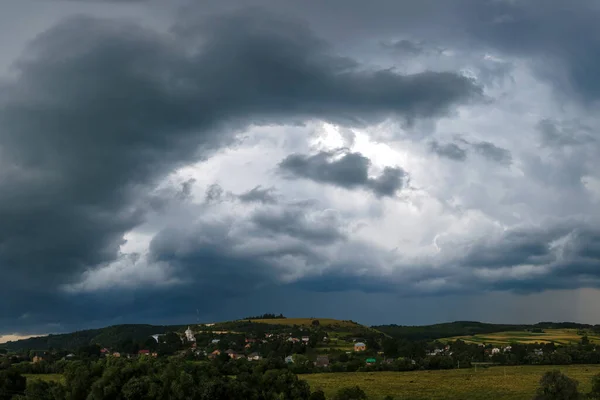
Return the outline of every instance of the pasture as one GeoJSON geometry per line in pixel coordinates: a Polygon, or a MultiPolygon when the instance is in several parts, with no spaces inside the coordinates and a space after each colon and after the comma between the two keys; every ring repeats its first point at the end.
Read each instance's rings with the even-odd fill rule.
{"type": "Polygon", "coordinates": [[[557,367],[553,366],[520,366],[446,370],[434,371],[394,372],[324,373],[299,376],[310,384],[312,390],[322,389],[330,399],[342,387],[358,385],[366,392],[370,400],[381,400],[389,394],[397,400],[431,400],[436,399],[461,400],[466,399],[475,400],[532,399],[542,374],[553,369],[559,369],[568,376],[578,380],[580,391],[587,392],[591,389],[591,379],[593,375],[600,373],[600,365],[574,365],[557,367]]]}
{"type": "Polygon", "coordinates": [[[61,374],[23,374],[27,379],[28,383],[29,382],[33,380],[41,380],[51,382],[49,381],[59,382],[64,384],[64,376],[61,374]]]}
{"type": "Polygon", "coordinates": [[[321,327],[351,328],[362,327],[362,326],[356,323],[349,321],[345,320],[341,320],[326,318],[284,318],[280,319],[252,319],[251,321],[255,323],[260,323],[282,325],[312,327],[313,321],[318,320],[321,327]]]}
{"type": "MultiPolygon", "coordinates": [[[[458,336],[440,339],[441,342],[448,342],[460,339],[468,343],[500,345],[506,345],[517,342],[526,344],[541,343],[548,343],[552,342],[563,345],[571,344],[575,344],[581,341],[582,336],[580,331],[576,329],[544,329],[542,333],[537,333],[529,331],[510,331],[462,336],[458,336]]],[[[594,333],[590,331],[586,333],[591,343],[600,343],[600,335],[594,333]]]]}

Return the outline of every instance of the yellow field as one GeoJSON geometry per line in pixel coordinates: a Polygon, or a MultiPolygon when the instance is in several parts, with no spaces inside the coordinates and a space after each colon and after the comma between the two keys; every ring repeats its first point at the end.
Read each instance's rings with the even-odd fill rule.
{"type": "MultiPolygon", "coordinates": [[[[459,339],[469,343],[500,345],[507,345],[512,342],[525,343],[546,343],[553,342],[557,344],[572,344],[580,342],[582,336],[578,334],[578,329],[545,329],[543,333],[534,333],[527,331],[515,331],[501,332],[486,334],[479,334],[471,336],[459,336],[441,339],[442,342],[452,341],[459,339]]],[[[593,343],[600,343],[600,336],[591,332],[587,332],[588,339],[593,343]]]]}
{"type": "Polygon", "coordinates": [[[532,399],[539,381],[544,372],[554,369],[559,369],[570,377],[578,380],[580,389],[584,393],[590,391],[592,375],[600,373],[600,365],[579,365],[577,366],[563,366],[559,368],[552,366],[526,366],[498,367],[471,369],[432,371],[398,372],[329,373],[305,375],[299,376],[310,384],[312,390],[322,389],[330,399],[340,387],[359,385],[372,400],[381,400],[387,395],[391,395],[397,400],[430,400],[434,399],[461,400],[465,399],[474,400],[509,400],[532,399]]]}
{"type": "Polygon", "coordinates": [[[257,323],[273,324],[282,325],[287,325],[294,326],[292,325],[305,326],[312,326],[312,322],[315,320],[319,321],[320,326],[325,327],[334,326],[342,328],[347,327],[351,328],[355,327],[359,327],[361,325],[348,321],[326,318],[286,318],[284,319],[254,319],[250,321],[257,323]]]}

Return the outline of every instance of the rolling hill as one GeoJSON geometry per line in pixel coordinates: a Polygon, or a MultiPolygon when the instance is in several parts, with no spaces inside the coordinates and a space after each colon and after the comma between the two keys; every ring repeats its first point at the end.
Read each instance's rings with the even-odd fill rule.
{"type": "Polygon", "coordinates": [[[97,344],[103,347],[111,347],[126,340],[138,341],[143,340],[154,334],[162,334],[171,331],[184,330],[183,326],[174,325],[172,326],[164,326],[137,324],[127,324],[125,325],[116,325],[103,328],[86,330],[63,334],[53,334],[46,336],[35,337],[1,344],[0,347],[9,350],[42,350],[55,349],[74,350],[80,347],[92,344],[97,344]]]}
{"type": "Polygon", "coordinates": [[[502,332],[529,332],[533,330],[559,329],[566,330],[587,330],[591,332],[600,332],[600,325],[593,325],[568,322],[542,322],[530,325],[506,324],[494,324],[471,321],[455,321],[457,322],[444,323],[431,325],[419,326],[385,325],[371,327],[392,337],[413,340],[434,340],[438,339],[459,337],[463,338],[478,335],[483,335],[502,332]]]}

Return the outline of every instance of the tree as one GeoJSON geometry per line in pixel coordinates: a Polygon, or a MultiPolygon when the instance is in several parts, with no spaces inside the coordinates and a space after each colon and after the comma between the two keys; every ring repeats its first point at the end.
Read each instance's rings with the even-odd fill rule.
{"type": "Polygon", "coordinates": [[[581,344],[585,346],[590,344],[590,343],[589,339],[587,335],[583,335],[585,336],[582,336],[581,340],[581,344]]]}
{"type": "Polygon", "coordinates": [[[358,386],[350,387],[340,389],[336,394],[332,400],[367,400],[367,397],[364,391],[358,386]]]}
{"type": "Polygon", "coordinates": [[[313,327],[317,327],[320,326],[320,321],[315,319],[315,320],[312,321],[311,324],[313,327]]]}
{"type": "Polygon", "coordinates": [[[63,385],[53,382],[48,382],[38,379],[33,379],[26,385],[25,394],[25,398],[33,400],[53,400],[64,399],[66,395],[66,391],[63,385]]]}
{"type": "Polygon", "coordinates": [[[309,400],[326,400],[326,398],[324,392],[321,390],[317,390],[313,392],[312,392],[309,398],[309,400]]]}
{"type": "Polygon", "coordinates": [[[575,400],[579,398],[578,385],[577,381],[565,375],[558,370],[554,370],[545,373],[540,380],[540,385],[536,393],[535,400],[575,400]]]}
{"type": "Polygon", "coordinates": [[[0,373],[0,400],[10,400],[14,395],[18,394],[23,393],[26,387],[26,378],[22,376],[18,371],[8,369],[10,370],[2,371],[0,373]]]}
{"type": "Polygon", "coordinates": [[[592,386],[590,394],[589,392],[589,397],[593,399],[600,399],[600,374],[597,374],[592,377],[592,386]]]}

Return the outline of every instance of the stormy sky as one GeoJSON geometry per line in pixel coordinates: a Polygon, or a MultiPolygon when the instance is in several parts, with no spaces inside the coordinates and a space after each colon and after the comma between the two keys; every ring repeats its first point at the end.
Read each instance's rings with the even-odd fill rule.
{"type": "Polygon", "coordinates": [[[594,0],[371,0],[197,0],[193,1],[113,0],[0,0],[0,335],[58,332],[121,323],[187,323],[232,319],[266,312],[351,319],[367,324],[421,324],[463,319],[515,323],[548,320],[600,323],[600,138],[597,132],[600,91],[600,8],[594,0]]]}

